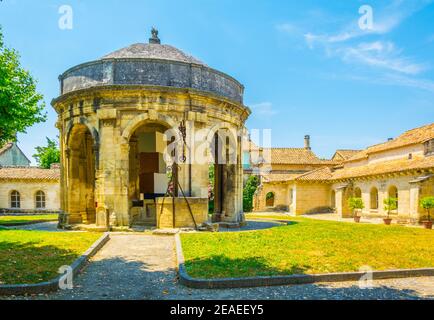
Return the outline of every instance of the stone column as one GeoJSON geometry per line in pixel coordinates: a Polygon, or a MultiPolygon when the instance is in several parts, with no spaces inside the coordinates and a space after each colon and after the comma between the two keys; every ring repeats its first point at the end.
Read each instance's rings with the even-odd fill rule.
{"type": "Polygon", "coordinates": [[[419,219],[419,209],[420,189],[420,183],[416,182],[410,182],[410,190],[409,209],[410,219],[414,222],[418,221],[419,219]]]}

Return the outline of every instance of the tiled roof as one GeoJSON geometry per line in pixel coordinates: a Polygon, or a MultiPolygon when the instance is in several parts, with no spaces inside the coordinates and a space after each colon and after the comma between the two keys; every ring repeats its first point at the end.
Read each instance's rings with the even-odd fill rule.
{"type": "Polygon", "coordinates": [[[12,142],[8,142],[10,143],[6,143],[3,147],[0,148],[0,155],[1,155],[7,151],[8,150],[12,148],[13,144],[12,142]]]}
{"type": "Polygon", "coordinates": [[[317,169],[298,176],[294,179],[297,181],[313,181],[311,182],[318,181],[324,181],[330,179],[332,176],[332,172],[330,168],[328,167],[324,167],[317,169]]]}
{"type": "Polygon", "coordinates": [[[270,153],[270,148],[264,148],[264,152],[263,155],[266,161],[268,162],[267,156],[271,153],[271,164],[322,164],[325,162],[319,159],[310,149],[302,148],[272,148],[270,153]]]}
{"type": "Polygon", "coordinates": [[[347,160],[352,157],[356,154],[360,152],[362,150],[346,150],[340,149],[342,150],[337,150],[333,158],[333,159],[338,160],[344,161],[347,160]]]}
{"type": "Polygon", "coordinates": [[[262,175],[262,178],[264,182],[282,182],[291,181],[293,180],[301,174],[299,173],[270,173],[262,175]]]}
{"type": "Polygon", "coordinates": [[[45,169],[34,167],[0,167],[0,180],[60,180],[60,169],[45,169]]]}
{"type": "Polygon", "coordinates": [[[423,143],[428,141],[434,138],[434,123],[428,125],[410,130],[404,133],[398,137],[390,141],[372,146],[358,153],[349,159],[348,161],[354,161],[363,159],[368,157],[369,154],[376,153],[387,150],[394,149],[410,145],[423,143]]]}
{"type": "Polygon", "coordinates": [[[410,170],[425,169],[434,169],[434,156],[427,157],[423,157],[411,159],[402,159],[390,161],[386,161],[378,163],[369,164],[361,166],[343,168],[334,172],[331,178],[333,180],[341,179],[362,177],[367,176],[390,173],[402,172],[410,170]]]}

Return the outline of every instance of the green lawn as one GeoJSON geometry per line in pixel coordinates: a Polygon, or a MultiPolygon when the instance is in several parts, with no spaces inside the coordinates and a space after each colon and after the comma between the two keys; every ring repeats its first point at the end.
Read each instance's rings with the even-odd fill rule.
{"type": "Polygon", "coordinates": [[[59,267],[70,264],[90,247],[101,235],[101,233],[71,232],[52,232],[34,231],[12,230],[0,229],[0,284],[8,284],[37,283],[49,280],[57,276],[59,267]]]}
{"type": "Polygon", "coordinates": [[[57,221],[58,219],[58,214],[49,214],[47,215],[34,215],[12,216],[0,216],[0,225],[6,226],[10,225],[27,224],[32,222],[41,221],[57,221]]]}
{"type": "Polygon", "coordinates": [[[309,274],[358,271],[361,266],[369,266],[376,270],[434,267],[434,231],[410,227],[347,223],[316,220],[284,216],[285,219],[291,221],[290,225],[259,231],[219,233],[194,233],[181,235],[187,271],[192,277],[203,278],[242,277],[272,275],[309,274]]]}

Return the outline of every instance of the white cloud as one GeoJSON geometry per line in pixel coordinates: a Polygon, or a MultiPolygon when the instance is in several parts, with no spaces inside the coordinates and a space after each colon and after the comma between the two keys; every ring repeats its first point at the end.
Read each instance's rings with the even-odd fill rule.
{"type": "Polygon", "coordinates": [[[271,102],[261,102],[263,103],[254,104],[250,106],[250,107],[255,115],[262,116],[270,117],[278,113],[277,112],[276,110],[273,110],[273,107],[271,102]]]}
{"type": "Polygon", "coordinates": [[[336,48],[333,52],[341,56],[344,61],[350,63],[360,63],[372,67],[376,67],[395,72],[414,75],[421,73],[427,69],[427,65],[412,62],[410,59],[401,55],[401,50],[396,48],[393,42],[374,41],[376,42],[362,43],[355,46],[345,46],[336,48]]]}

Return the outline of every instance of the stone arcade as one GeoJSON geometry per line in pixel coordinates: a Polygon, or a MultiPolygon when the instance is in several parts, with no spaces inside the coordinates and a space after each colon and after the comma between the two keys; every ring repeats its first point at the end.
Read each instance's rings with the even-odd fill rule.
{"type": "Polygon", "coordinates": [[[169,45],[159,44],[158,31],[154,30],[148,44],[135,44],[107,55],[101,59],[76,66],[66,71],[59,77],[61,91],[59,97],[53,100],[52,104],[58,115],[57,127],[60,132],[61,160],[61,224],[95,224],[100,227],[148,224],[161,228],[190,227],[194,225],[187,203],[178,188],[174,188],[176,213],[173,217],[172,197],[163,198],[168,187],[169,171],[185,193],[196,223],[200,224],[208,220],[208,192],[210,159],[215,165],[215,209],[213,217],[214,221],[237,222],[243,220],[242,197],[241,133],[250,110],[243,105],[243,86],[235,79],[204,64],[198,60],[169,45]],[[170,155],[180,160],[177,166],[172,166],[165,153],[165,148],[175,141],[176,148],[170,155]]]}

